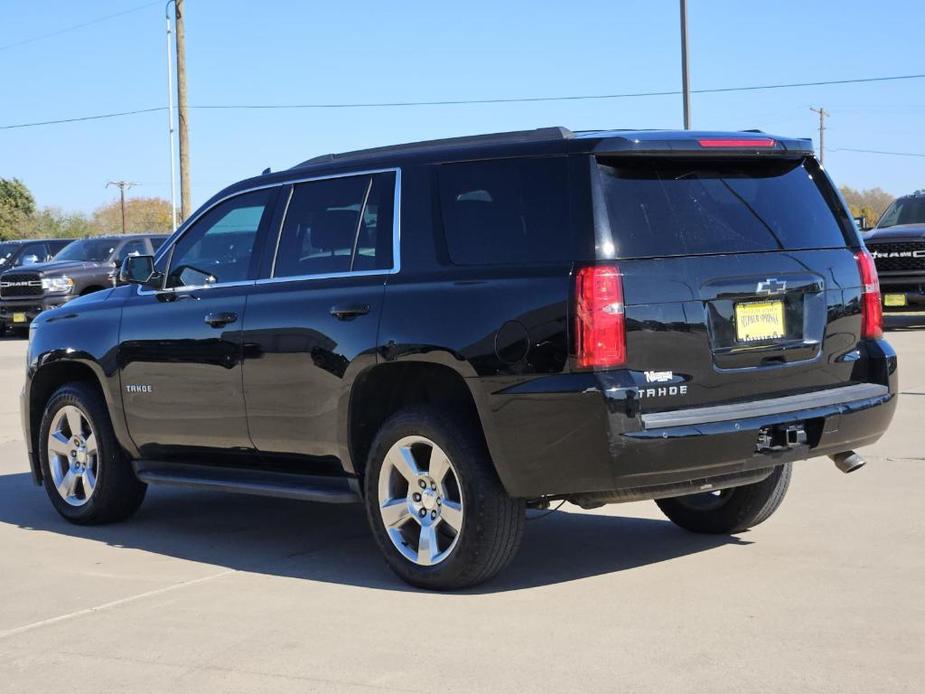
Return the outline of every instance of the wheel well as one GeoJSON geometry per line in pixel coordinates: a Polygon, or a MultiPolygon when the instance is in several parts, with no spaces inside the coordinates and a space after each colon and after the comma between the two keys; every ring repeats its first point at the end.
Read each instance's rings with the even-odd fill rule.
{"type": "MultiPolygon", "coordinates": [[[[60,387],[66,383],[83,382],[94,388],[103,395],[101,386],[93,370],[87,365],[77,362],[58,362],[43,367],[34,376],[30,386],[29,409],[31,439],[33,455],[38,455],[38,436],[45,407],[52,394],[60,387]]],[[[34,469],[40,470],[40,466],[34,469]]]]}
{"type": "Polygon", "coordinates": [[[357,379],[353,386],[350,399],[348,432],[350,452],[357,474],[362,477],[372,442],[384,422],[392,415],[400,410],[412,405],[422,404],[448,406],[460,415],[471,417],[478,423],[478,413],[471,393],[463,377],[448,366],[423,363],[402,363],[376,366],[357,379]]]}
{"type": "Polygon", "coordinates": [[[100,286],[93,285],[83,289],[80,293],[80,297],[104,289],[104,287],[100,286]]]}

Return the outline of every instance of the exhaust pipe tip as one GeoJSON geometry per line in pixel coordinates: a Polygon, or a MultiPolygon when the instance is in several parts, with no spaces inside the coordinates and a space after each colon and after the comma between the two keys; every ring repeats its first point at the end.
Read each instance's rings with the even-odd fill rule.
{"type": "Polygon", "coordinates": [[[864,466],[867,462],[860,455],[853,451],[847,451],[830,456],[837,468],[841,471],[846,474],[853,472],[864,466]]]}

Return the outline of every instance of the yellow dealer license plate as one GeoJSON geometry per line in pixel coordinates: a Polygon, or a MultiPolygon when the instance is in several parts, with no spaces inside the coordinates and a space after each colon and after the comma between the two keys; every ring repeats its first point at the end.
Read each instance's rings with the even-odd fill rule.
{"type": "Polygon", "coordinates": [[[25,313],[17,312],[19,313],[13,313],[13,323],[25,323],[27,320],[25,313]]]}
{"type": "Polygon", "coordinates": [[[888,307],[901,307],[907,305],[907,299],[905,294],[884,294],[884,305],[888,307]]]}
{"type": "Polygon", "coordinates": [[[761,301],[735,304],[736,337],[739,342],[752,342],[782,338],[785,334],[784,306],[782,301],[761,301]]]}

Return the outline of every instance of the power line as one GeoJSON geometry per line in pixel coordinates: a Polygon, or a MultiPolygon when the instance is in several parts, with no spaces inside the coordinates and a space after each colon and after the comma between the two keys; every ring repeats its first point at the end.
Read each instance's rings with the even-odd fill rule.
{"type": "Polygon", "coordinates": [[[126,10],[105,16],[76,25],[65,28],[52,32],[0,46],[0,51],[24,45],[60,35],[75,30],[79,29],[99,23],[121,16],[141,10],[154,5],[160,4],[160,0],[155,1],[126,10]]]}
{"type": "MultiPolygon", "coordinates": [[[[325,109],[460,105],[570,101],[585,100],[599,100],[661,96],[675,96],[681,94],[681,90],[667,90],[663,91],[637,92],[594,95],[583,95],[540,97],[525,97],[455,100],[383,102],[290,104],[265,105],[261,104],[200,105],[191,108],[205,109],[325,109]]],[[[877,82],[918,79],[925,78],[924,74],[919,74],[839,80],[713,88],[692,89],[690,93],[705,94],[750,91],[877,82]]]]}
{"type": "Polygon", "coordinates": [[[147,113],[165,111],[168,107],[154,107],[152,108],[142,109],[127,111],[76,117],[36,122],[0,126],[0,129],[12,129],[50,125],[105,119],[147,113]]]}
{"type": "Polygon", "coordinates": [[[836,152],[846,152],[863,153],[884,155],[901,156],[925,158],[925,153],[898,152],[849,148],[829,148],[829,151],[836,152]]]}
{"type": "MultiPolygon", "coordinates": [[[[291,104],[220,104],[191,106],[190,109],[209,110],[262,110],[382,108],[428,106],[482,105],[514,103],[563,102],[569,101],[600,100],[680,95],[680,90],[656,91],[590,95],[574,95],[562,96],[420,101],[333,103],[291,104]]],[[[783,89],[804,87],[827,86],[920,79],[925,78],[923,74],[917,74],[836,80],[694,89],[690,93],[709,94],[783,89]]],[[[155,107],[135,110],[34,122],[2,125],[0,130],[5,130],[119,117],[165,111],[168,107],[155,107]]]]}

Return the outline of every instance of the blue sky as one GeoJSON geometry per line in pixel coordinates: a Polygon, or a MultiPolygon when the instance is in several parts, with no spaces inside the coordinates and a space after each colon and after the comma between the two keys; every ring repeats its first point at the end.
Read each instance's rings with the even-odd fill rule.
{"type": "MultiPolygon", "coordinates": [[[[189,104],[352,102],[497,98],[670,90],[680,88],[678,0],[411,2],[254,0],[186,0],[189,104]]],[[[681,127],[680,96],[544,103],[323,110],[191,110],[190,118],[192,189],[196,206],[224,185],[269,167],[278,170],[320,153],[436,137],[553,125],[579,129],[621,127],[681,127]]],[[[922,44],[925,4],[915,0],[889,2],[778,0],[774,4],[725,0],[688,0],[692,88],[705,88],[925,73],[922,44]]],[[[0,125],[166,106],[165,45],[162,2],[50,38],[3,47],[145,4],[144,0],[0,0],[0,63],[4,77],[0,105],[0,125]]],[[[837,151],[852,148],[925,154],[925,79],[899,82],[693,96],[692,126],[707,129],[760,128],[768,132],[816,138],[816,117],[808,107],[822,104],[829,112],[826,166],[837,182],[863,188],[880,186],[896,195],[925,187],[925,158],[837,151]]],[[[116,197],[104,184],[114,178],[139,182],[130,194],[170,196],[165,112],[106,120],[0,131],[0,176],[23,178],[41,204],[87,211],[116,197]]]]}

